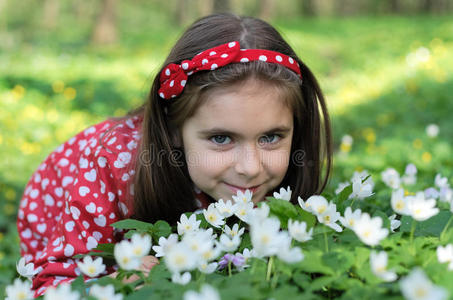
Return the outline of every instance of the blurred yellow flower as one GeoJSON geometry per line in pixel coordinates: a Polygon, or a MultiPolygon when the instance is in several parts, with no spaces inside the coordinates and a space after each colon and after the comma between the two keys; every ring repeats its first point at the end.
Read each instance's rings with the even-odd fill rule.
{"type": "Polygon", "coordinates": [[[407,80],[405,83],[405,87],[407,92],[410,94],[414,94],[418,90],[418,86],[415,80],[407,80]]]}
{"type": "Polygon", "coordinates": [[[416,138],[413,142],[413,147],[416,149],[421,149],[423,145],[421,140],[417,138],[417,140],[416,138]]]}
{"type": "Polygon", "coordinates": [[[39,153],[41,151],[41,147],[40,144],[36,143],[23,142],[20,146],[20,149],[24,155],[30,155],[35,153],[39,153]]]}
{"type": "Polygon", "coordinates": [[[422,155],[422,161],[426,163],[429,163],[432,159],[432,155],[428,152],[424,152],[422,155]]]}
{"type": "Polygon", "coordinates": [[[404,196],[414,195],[416,194],[407,190],[404,190],[404,196]]]}
{"type": "Polygon", "coordinates": [[[72,100],[76,97],[77,93],[75,89],[71,87],[69,87],[65,89],[63,93],[64,97],[68,100],[72,100]]]}
{"type": "Polygon", "coordinates": [[[351,144],[341,143],[340,147],[340,151],[343,152],[350,152],[351,148],[351,144]]]}
{"type": "Polygon", "coordinates": [[[119,108],[114,111],[114,115],[115,117],[119,117],[125,115],[126,111],[124,109],[120,108],[119,108]]]}
{"type": "Polygon", "coordinates": [[[3,209],[6,215],[10,216],[16,213],[16,210],[14,205],[7,203],[9,204],[4,205],[4,208],[3,209]]]}
{"type": "Polygon", "coordinates": [[[6,189],[4,193],[5,197],[8,201],[12,201],[16,200],[16,191],[14,190],[15,189],[10,188],[6,189]]]}
{"type": "Polygon", "coordinates": [[[42,121],[42,120],[44,117],[43,111],[39,108],[31,104],[27,104],[24,109],[23,108],[22,115],[23,119],[28,121],[31,120],[37,120],[42,121]]]}
{"type": "Polygon", "coordinates": [[[370,143],[374,143],[376,140],[376,135],[373,129],[371,128],[365,128],[362,133],[362,134],[367,142],[370,143]]]}
{"type": "Polygon", "coordinates": [[[0,133],[0,146],[3,142],[3,137],[0,133]]]}
{"type": "Polygon", "coordinates": [[[64,88],[65,85],[63,81],[56,81],[52,83],[52,88],[55,93],[59,93],[63,92],[64,88]]]}
{"type": "Polygon", "coordinates": [[[59,115],[57,110],[53,109],[50,109],[50,110],[46,112],[46,119],[51,123],[55,123],[58,119],[59,115]]]}
{"type": "Polygon", "coordinates": [[[12,93],[13,97],[15,100],[19,100],[23,97],[25,93],[25,89],[24,87],[20,85],[16,85],[12,90],[12,93]]]}

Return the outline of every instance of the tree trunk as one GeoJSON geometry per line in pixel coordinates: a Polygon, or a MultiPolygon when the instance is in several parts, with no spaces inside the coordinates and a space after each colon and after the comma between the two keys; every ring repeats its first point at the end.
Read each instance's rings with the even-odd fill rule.
{"type": "Polygon", "coordinates": [[[220,13],[231,12],[231,5],[230,0],[213,0],[213,9],[214,13],[220,13]]]}
{"type": "Polygon", "coordinates": [[[263,1],[259,1],[259,18],[269,21],[270,20],[274,17],[275,13],[275,0],[261,0],[263,1]]]}
{"type": "Polygon", "coordinates": [[[43,24],[46,29],[52,29],[56,28],[58,21],[59,12],[60,4],[59,0],[46,0],[44,1],[43,10],[43,24]]]}
{"type": "Polygon", "coordinates": [[[116,16],[115,12],[116,8],[116,0],[103,0],[101,10],[98,16],[96,24],[93,32],[92,39],[93,43],[98,45],[105,44],[111,44],[117,41],[116,16]]]}

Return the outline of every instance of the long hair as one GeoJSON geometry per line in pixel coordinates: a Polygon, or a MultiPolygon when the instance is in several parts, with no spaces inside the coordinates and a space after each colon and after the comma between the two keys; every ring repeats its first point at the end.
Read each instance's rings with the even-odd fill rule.
{"type": "Polygon", "coordinates": [[[241,17],[231,14],[215,14],[200,19],[192,24],[176,43],[154,80],[146,103],[128,115],[139,115],[143,117],[142,138],[136,158],[136,171],[134,179],[133,218],[149,222],[153,222],[162,219],[174,224],[182,213],[196,209],[194,187],[189,175],[179,134],[184,121],[192,116],[205,99],[204,94],[213,88],[227,86],[252,77],[274,85],[286,91],[289,104],[292,109],[294,117],[294,128],[290,159],[287,172],[280,186],[290,186],[293,190],[291,202],[296,203],[298,195],[304,198],[321,192],[327,183],[332,163],[332,148],[330,122],[324,97],[314,75],[273,27],[264,21],[250,17],[241,17]],[[278,64],[259,62],[232,64],[210,71],[199,72],[189,76],[185,89],[181,95],[168,101],[158,95],[160,71],[170,63],[180,64],[183,60],[192,59],[197,53],[231,41],[239,41],[241,48],[273,50],[291,56],[299,63],[302,75],[302,82],[293,72],[278,64]]]}

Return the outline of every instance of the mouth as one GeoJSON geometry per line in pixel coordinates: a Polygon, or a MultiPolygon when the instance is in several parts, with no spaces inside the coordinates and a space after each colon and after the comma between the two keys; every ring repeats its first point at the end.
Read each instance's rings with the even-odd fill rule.
{"type": "Polygon", "coordinates": [[[261,185],[254,186],[248,187],[244,187],[232,185],[225,183],[224,183],[232,192],[236,194],[238,190],[242,191],[243,193],[248,189],[254,194],[259,188],[261,185]]]}

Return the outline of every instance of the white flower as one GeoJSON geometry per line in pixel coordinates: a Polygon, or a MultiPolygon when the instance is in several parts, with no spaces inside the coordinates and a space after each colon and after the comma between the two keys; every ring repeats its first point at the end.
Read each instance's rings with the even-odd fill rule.
{"type": "Polygon", "coordinates": [[[336,211],[336,205],[331,202],[330,202],[327,207],[322,213],[317,215],[317,218],[319,222],[333,229],[338,232],[342,232],[343,229],[336,223],[340,218],[341,217],[340,213],[336,211]]]}
{"type": "Polygon", "coordinates": [[[440,174],[436,174],[435,179],[435,184],[438,188],[449,187],[448,179],[446,177],[442,177],[442,175],[440,174]]]}
{"type": "Polygon", "coordinates": [[[392,209],[397,213],[403,215],[409,215],[408,206],[408,202],[406,198],[405,196],[404,198],[404,190],[402,189],[397,189],[392,192],[391,203],[392,209]]]}
{"type": "Polygon", "coordinates": [[[415,176],[417,173],[417,169],[415,165],[411,163],[407,165],[405,169],[405,174],[411,176],[415,176]]]}
{"type": "Polygon", "coordinates": [[[252,202],[252,198],[253,194],[249,189],[246,189],[245,193],[240,190],[237,191],[237,195],[235,196],[233,195],[232,197],[236,204],[237,203],[245,203],[252,202]]]}
{"type": "Polygon", "coordinates": [[[312,239],[313,229],[312,227],[308,232],[307,229],[307,225],[305,222],[293,221],[290,218],[288,221],[288,231],[291,237],[296,240],[300,242],[305,242],[312,239]]]}
{"type": "Polygon", "coordinates": [[[215,262],[210,263],[204,262],[200,264],[199,263],[198,270],[201,272],[206,274],[210,274],[214,272],[217,268],[219,263],[215,262]]]}
{"type": "Polygon", "coordinates": [[[362,242],[370,246],[374,246],[378,244],[383,239],[388,235],[388,229],[382,227],[382,219],[378,216],[371,218],[368,213],[362,213],[360,219],[356,220],[354,225],[353,230],[362,242]]]}
{"type": "Polygon", "coordinates": [[[262,202],[261,202],[259,207],[255,208],[252,206],[249,206],[249,208],[252,207],[251,208],[248,213],[248,223],[254,222],[258,222],[265,219],[269,216],[270,209],[268,205],[266,203],[262,202]]]}
{"type": "Polygon", "coordinates": [[[207,222],[213,226],[217,228],[224,224],[225,222],[224,218],[216,208],[214,203],[211,203],[208,207],[208,209],[204,209],[203,212],[203,214],[207,222]]]}
{"type": "Polygon", "coordinates": [[[44,300],[59,300],[63,299],[68,300],[76,300],[80,299],[80,297],[79,292],[75,291],[71,291],[71,289],[70,284],[66,283],[61,283],[57,288],[51,287],[48,289],[44,295],[44,300]]]}
{"type": "Polygon", "coordinates": [[[439,132],[439,126],[435,124],[429,124],[426,128],[426,133],[429,137],[434,138],[438,136],[439,132]]]}
{"type": "Polygon", "coordinates": [[[442,187],[440,190],[439,200],[443,202],[451,203],[453,200],[453,191],[451,188],[447,187],[442,187]]]}
{"type": "Polygon", "coordinates": [[[253,210],[253,204],[252,202],[249,202],[245,203],[239,203],[236,210],[234,214],[241,220],[247,223],[251,222],[250,221],[250,215],[253,210]]]}
{"type": "Polygon", "coordinates": [[[141,258],[149,254],[151,247],[151,238],[148,234],[142,235],[135,233],[131,238],[131,243],[130,241],[133,251],[134,255],[138,258],[141,258]]]}
{"type": "Polygon", "coordinates": [[[103,261],[102,257],[98,257],[93,261],[92,257],[90,256],[86,256],[83,258],[83,262],[78,261],[77,264],[82,273],[90,277],[96,277],[98,276],[105,271],[106,267],[103,263],[103,261]]]}
{"type": "Polygon", "coordinates": [[[352,146],[353,142],[353,140],[352,136],[348,135],[344,135],[341,140],[341,143],[349,146],[352,146]]]}
{"type": "Polygon", "coordinates": [[[163,257],[171,246],[175,245],[178,241],[178,235],[174,234],[171,234],[168,238],[162,237],[159,238],[159,245],[157,246],[153,246],[152,249],[156,252],[155,256],[158,257],[163,257]]]}
{"type": "Polygon", "coordinates": [[[201,258],[202,254],[212,248],[214,244],[214,240],[212,236],[210,231],[204,230],[199,230],[201,231],[193,232],[189,233],[185,235],[182,242],[183,242],[195,253],[201,258]]]}
{"type": "Polygon", "coordinates": [[[245,228],[243,227],[239,229],[239,224],[234,224],[231,229],[228,225],[225,225],[224,231],[229,237],[234,238],[232,237],[237,236],[241,237],[245,230],[245,228]]]}
{"type": "Polygon", "coordinates": [[[363,180],[363,184],[369,184],[373,190],[374,186],[374,182],[367,170],[363,170],[362,172],[355,171],[351,179],[351,182],[353,182],[359,178],[362,182],[363,180]]]}
{"type": "Polygon", "coordinates": [[[16,278],[13,283],[13,284],[7,286],[5,292],[6,290],[6,296],[5,300],[23,300],[34,299],[34,294],[32,290],[31,291],[32,284],[28,281],[22,281],[21,279],[17,278],[16,278]]]}
{"type": "Polygon", "coordinates": [[[35,264],[31,263],[26,264],[26,259],[27,258],[23,257],[17,262],[16,267],[17,271],[20,276],[28,278],[29,280],[39,272],[39,271],[37,268],[35,271],[34,266],[34,265],[35,264]]]}
{"type": "Polygon", "coordinates": [[[352,194],[349,196],[352,198],[363,199],[372,195],[373,195],[372,188],[374,187],[370,184],[365,182],[363,184],[361,178],[355,178],[352,182],[352,194]]]}
{"type": "Polygon", "coordinates": [[[425,189],[424,194],[426,199],[427,198],[433,198],[435,199],[439,198],[440,194],[438,190],[432,187],[425,189]]]}
{"type": "Polygon", "coordinates": [[[120,294],[115,294],[115,290],[113,285],[101,286],[97,284],[95,284],[90,288],[89,292],[89,295],[94,297],[98,299],[99,300],[121,300],[123,299],[123,295],[119,293],[120,294]]]}
{"type": "Polygon", "coordinates": [[[273,193],[273,197],[277,199],[281,199],[283,200],[290,201],[291,199],[292,192],[289,186],[288,186],[286,191],[284,188],[280,188],[280,189],[279,193],[275,192],[273,193]]]}
{"type": "MultiPolygon", "coordinates": [[[[318,195],[314,195],[310,197],[309,197],[305,203],[305,208],[310,212],[311,212],[317,216],[322,214],[327,209],[329,204],[327,200],[322,196],[318,195]]],[[[304,209],[304,207],[300,206],[304,209]]]]}
{"type": "Polygon", "coordinates": [[[295,263],[303,260],[304,256],[300,248],[301,247],[296,247],[290,248],[291,244],[291,239],[287,234],[287,237],[283,239],[279,250],[277,253],[277,257],[287,263],[295,263]]]}
{"type": "Polygon", "coordinates": [[[198,258],[197,254],[190,249],[185,243],[178,243],[171,247],[165,255],[164,260],[168,269],[173,273],[178,273],[182,271],[191,270],[195,268],[197,264],[198,258]]]}
{"type": "Polygon", "coordinates": [[[204,251],[201,252],[201,260],[200,264],[208,262],[213,260],[217,258],[220,254],[222,250],[220,246],[215,247],[211,246],[213,247],[208,248],[204,251]]]}
{"type": "Polygon", "coordinates": [[[313,213],[312,208],[310,206],[310,202],[309,204],[308,200],[304,202],[302,198],[299,195],[298,197],[298,202],[301,208],[306,211],[312,213],[313,213]]]}
{"type": "Polygon", "coordinates": [[[395,281],[397,277],[397,275],[394,271],[390,270],[387,270],[388,258],[388,254],[384,251],[382,251],[378,253],[374,251],[371,251],[370,256],[370,263],[373,274],[385,281],[388,282],[395,281]]]}
{"type": "Polygon", "coordinates": [[[189,283],[191,279],[191,275],[190,272],[186,272],[182,274],[182,275],[178,273],[173,273],[172,276],[172,282],[175,283],[182,285],[185,285],[189,283]]]}
{"type": "Polygon", "coordinates": [[[250,229],[250,235],[254,253],[258,257],[271,256],[276,254],[280,248],[281,242],[284,237],[280,234],[280,223],[278,219],[274,218],[268,218],[259,222],[255,222],[251,224],[250,229]]]}
{"type": "Polygon", "coordinates": [[[414,196],[407,196],[407,204],[409,213],[411,217],[418,221],[424,221],[430,218],[438,213],[439,209],[435,207],[436,203],[436,199],[429,199],[425,200],[423,192],[419,192],[414,196]]]}
{"type": "Polygon", "coordinates": [[[393,232],[398,228],[400,227],[401,223],[402,222],[396,219],[394,218],[396,218],[396,214],[394,214],[389,217],[390,225],[390,230],[393,232]]]}
{"type": "Polygon", "coordinates": [[[416,182],[416,178],[417,170],[415,165],[413,164],[409,164],[406,166],[405,173],[402,178],[403,183],[406,185],[414,185],[416,182]]]}
{"type": "Polygon", "coordinates": [[[186,233],[198,230],[201,222],[200,219],[198,222],[196,219],[196,214],[192,214],[188,219],[185,214],[181,214],[180,220],[177,224],[177,231],[179,235],[182,235],[186,233]]]}
{"type": "Polygon", "coordinates": [[[222,250],[226,252],[231,252],[237,249],[241,241],[240,237],[237,235],[231,238],[227,235],[226,234],[222,234],[219,239],[219,244],[222,250]]]}
{"type": "Polygon", "coordinates": [[[215,203],[215,206],[221,215],[222,217],[227,218],[233,215],[237,207],[237,204],[233,204],[232,201],[229,200],[225,201],[222,199],[218,199],[220,200],[215,203]]]}
{"type": "Polygon", "coordinates": [[[348,182],[343,182],[339,183],[339,184],[336,190],[335,189],[335,194],[337,195],[341,193],[346,187],[350,185],[350,183],[348,182]]]}
{"type": "Polygon", "coordinates": [[[207,284],[204,284],[201,288],[200,294],[194,291],[188,291],[184,293],[183,299],[186,300],[219,300],[221,299],[219,294],[216,289],[207,284]]]}
{"type": "Polygon", "coordinates": [[[398,172],[394,169],[392,168],[388,168],[380,174],[384,183],[389,187],[393,189],[398,189],[400,186],[400,176],[398,172]]]}
{"type": "Polygon", "coordinates": [[[434,285],[425,274],[423,270],[417,267],[412,270],[408,276],[401,279],[400,282],[400,286],[402,293],[406,299],[411,300],[438,300],[447,299],[448,293],[445,288],[434,285]]]}
{"type": "Polygon", "coordinates": [[[122,269],[127,270],[135,270],[139,268],[141,264],[141,259],[134,255],[134,250],[131,243],[126,240],[124,240],[114,245],[114,256],[117,262],[122,269]]]}
{"type": "Polygon", "coordinates": [[[343,226],[348,228],[352,230],[355,224],[356,220],[360,219],[361,213],[362,213],[360,209],[356,209],[353,213],[351,207],[347,207],[345,210],[344,217],[340,217],[339,219],[343,226]]]}
{"type": "Polygon", "coordinates": [[[448,244],[444,247],[440,246],[437,247],[436,251],[438,259],[438,260],[440,263],[444,263],[448,262],[449,264],[448,268],[449,270],[453,270],[453,244],[448,244]]]}

